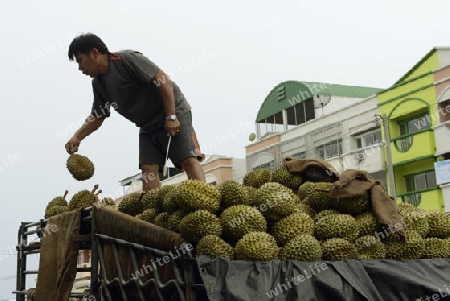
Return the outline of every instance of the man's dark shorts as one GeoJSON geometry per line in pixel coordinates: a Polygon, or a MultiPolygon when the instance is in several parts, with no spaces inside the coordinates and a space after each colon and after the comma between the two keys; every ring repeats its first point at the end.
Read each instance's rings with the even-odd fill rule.
{"type": "MultiPolygon", "coordinates": [[[[192,124],[192,115],[190,110],[182,115],[178,116],[177,117],[180,123],[180,131],[176,135],[172,137],[169,152],[169,157],[172,162],[177,168],[181,169],[180,161],[189,157],[196,157],[200,162],[203,158],[192,124]]],[[[159,165],[161,170],[164,165],[165,161],[168,139],[167,133],[165,128],[160,128],[150,131],[145,131],[141,130],[139,136],[139,169],[142,164],[154,164],[159,165]]]]}

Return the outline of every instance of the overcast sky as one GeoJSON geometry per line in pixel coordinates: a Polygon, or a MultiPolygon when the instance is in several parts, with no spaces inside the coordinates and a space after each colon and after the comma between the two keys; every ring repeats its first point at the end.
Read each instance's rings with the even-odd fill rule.
{"type": "MultiPolygon", "coordinates": [[[[82,141],[79,153],[87,156],[94,162],[96,169],[94,177],[86,182],[76,182],[64,167],[68,156],[63,146],[89,113],[92,100],[91,79],[81,74],[75,63],[68,60],[67,49],[70,42],[79,33],[92,32],[100,36],[111,50],[133,49],[141,51],[170,75],[179,85],[193,108],[194,125],[200,144],[206,154],[216,154],[244,158],[249,133],[255,132],[254,121],[261,103],[273,87],[285,80],[312,81],[383,88],[389,87],[435,46],[450,46],[449,0],[431,1],[416,0],[378,1],[345,0],[341,1],[288,0],[272,1],[151,1],[145,0],[113,1],[3,1],[0,14],[2,58],[1,66],[0,113],[0,198],[3,203],[1,223],[0,252],[11,253],[17,242],[17,231],[21,221],[37,221],[43,217],[47,202],[69,189],[69,198],[80,189],[90,189],[98,183],[104,195],[121,196],[122,190],[119,181],[138,172],[138,128],[114,111],[99,131],[82,141]]],[[[11,293],[15,288],[15,279],[6,279],[16,274],[16,255],[0,258],[0,299],[14,297],[11,293]]]]}

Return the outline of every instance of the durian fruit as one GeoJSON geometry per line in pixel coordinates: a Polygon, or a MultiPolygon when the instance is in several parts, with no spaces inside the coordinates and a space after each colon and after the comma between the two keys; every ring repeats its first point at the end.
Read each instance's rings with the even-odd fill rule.
{"type": "Polygon", "coordinates": [[[233,248],[226,242],[217,235],[206,235],[200,239],[196,246],[196,255],[208,255],[212,257],[212,258],[221,257],[232,259],[233,257],[233,248]]]}
{"type": "Polygon", "coordinates": [[[271,175],[271,181],[279,183],[295,191],[296,190],[298,189],[302,182],[302,178],[300,175],[296,175],[292,174],[287,170],[286,166],[280,166],[273,171],[271,175]]]}
{"type": "Polygon", "coordinates": [[[325,240],[333,238],[340,238],[345,239],[351,242],[357,238],[359,234],[359,230],[355,219],[353,216],[346,214],[329,214],[318,219],[315,224],[315,235],[317,239],[321,240],[325,240]]]}
{"type": "Polygon", "coordinates": [[[51,217],[68,211],[68,206],[64,206],[56,205],[45,210],[45,218],[49,218],[51,217]]]}
{"type": "Polygon", "coordinates": [[[330,175],[327,171],[319,167],[313,166],[308,166],[303,173],[303,176],[305,181],[316,182],[334,182],[335,180],[334,176],[330,175]]]}
{"type": "Polygon", "coordinates": [[[255,188],[259,188],[264,184],[269,182],[271,178],[271,173],[269,170],[265,169],[257,169],[252,171],[251,171],[246,174],[243,179],[243,184],[246,186],[250,186],[255,188]]]}
{"type": "Polygon", "coordinates": [[[140,218],[148,222],[153,223],[155,219],[158,214],[157,210],[153,208],[151,209],[145,209],[142,213],[142,217],[140,218]]]}
{"type": "Polygon", "coordinates": [[[378,239],[373,235],[366,235],[360,237],[356,239],[354,243],[357,249],[359,254],[358,259],[362,260],[362,259],[366,260],[371,259],[382,259],[386,257],[386,252],[384,244],[378,239]]]}
{"type": "Polygon", "coordinates": [[[320,182],[305,182],[299,187],[298,192],[299,199],[311,207],[318,213],[321,211],[329,209],[335,209],[333,206],[334,198],[330,194],[331,189],[333,185],[332,183],[320,182]]]}
{"type": "Polygon", "coordinates": [[[137,214],[135,217],[139,219],[143,220],[143,217],[142,212],[141,214],[137,214]]]}
{"type": "Polygon", "coordinates": [[[163,211],[169,213],[169,214],[174,212],[178,210],[179,209],[177,197],[178,195],[177,187],[175,185],[174,188],[173,188],[169,191],[167,193],[162,201],[162,207],[163,211]]]}
{"type": "Polygon", "coordinates": [[[330,260],[332,261],[337,260],[354,259],[358,259],[358,251],[355,245],[347,240],[340,238],[331,238],[322,243],[321,247],[323,252],[322,258],[325,260],[330,260]]]}
{"type": "Polygon", "coordinates": [[[444,239],[436,238],[428,238],[424,239],[424,251],[422,255],[422,258],[426,259],[439,258],[450,258],[450,246],[448,240],[444,239]]]}
{"type": "Polygon", "coordinates": [[[262,213],[256,209],[256,208],[244,205],[237,205],[226,208],[221,214],[220,218],[225,235],[232,240],[238,240],[244,235],[250,232],[255,231],[265,232],[267,229],[267,223],[262,213]]]}
{"type": "Polygon", "coordinates": [[[252,206],[256,206],[255,201],[255,199],[257,188],[251,187],[253,186],[246,186],[244,185],[243,187],[247,195],[248,201],[248,205],[252,206]]]}
{"type": "Polygon", "coordinates": [[[338,211],[333,209],[326,209],[328,210],[324,210],[318,213],[314,216],[314,221],[317,222],[317,220],[318,220],[323,217],[328,215],[335,214],[342,214],[338,211]]]}
{"type": "Polygon", "coordinates": [[[264,232],[250,232],[242,237],[237,243],[234,249],[235,256],[238,260],[261,261],[268,261],[273,260],[278,258],[278,247],[275,240],[273,236],[264,232]]]}
{"type": "Polygon", "coordinates": [[[73,195],[68,205],[69,211],[92,206],[93,205],[99,201],[97,193],[96,195],[95,193],[98,188],[98,187],[97,183],[92,191],[86,190],[82,190],[73,195]]]}
{"type": "Polygon", "coordinates": [[[68,190],[66,190],[63,196],[58,196],[52,199],[47,205],[46,209],[47,209],[54,206],[68,206],[68,202],[65,199],[68,193],[68,190]]]}
{"type": "Polygon", "coordinates": [[[242,185],[237,182],[232,180],[228,180],[219,185],[218,188],[220,192],[221,198],[221,207],[224,209],[236,205],[249,205],[249,198],[246,190],[243,185],[242,185]]]}
{"type": "Polygon", "coordinates": [[[414,230],[405,230],[405,239],[396,240],[392,240],[384,242],[386,250],[386,259],[420,259],[424,253],[424,249],[425,245],[424,240],[418,231],[414,230]]]}
{"type": "Polygon", "coordinates": [[[289,259],[304,261],[319,261],[322,257],[322,249],[320,244],[318,240],[313,236],[309,234],[300,234],[290,239],[279,252],[279,258],[284,260],[289,259]]]}
{"type": "Polygon", "coordinates": [[[72,154],[74,155],[70,155],[66,162],[66,166],[69,171],[75,179],[79,181],[83,181],[91,178],[94,174],[94,165],[90,159],[88,157],[77,154],[72,154]]]}
{"type": "Polygon", "coordinates": [[[312,218],[308,214],[304,213],[294,213],[276,222],[269,233],[274,237],[276,241],[279,246],[284,246],[291,238],[301,234],[305,234],[314,235],[314,222],[312,218]]]}
{"type": "Polygon", "coordinates": [[[149,209],[154,209],[159,213],[163,211],[162,202],[159,198],[159,191],[161,190],[161,186],[160,188],[156,188],[149,191],[144,194],[141,201],[142,201],[143,208],[144,210],[149,209]]]}
{"type": "Polygon", "coordinates": [[[301,202],[297,203],[299,204],[296,204],[294,212],[297,213],[305,213],[309,215],[310,217],[314,219],[316,216],[317,215],[315,211],[309,206],[301,202]]]}
{"type": "Polygon", "coordinates": [[[168,229],[169,213],[165,212],[163,212],[159,214],[154,218],[153,223],[154,224],[165,229],[168,229]]]}
{"type": "Polygon", "coordinates": [[[191,242],[196,243],[203,237],[210,234],[213,235],[221,236],[222,232],[222,227],[220,219],[212,213],[206,210],[197,210],[186,215],[181,221],[179,225],[179,233],[187,240],[191,242]]]}
{"type": "Polygon", "coordinates": [[[177,198],[179,207],[184,210],[188,212],[192,212],[198,210],[206,210],[212,213],[216,212],[219,208],[220,204],[220,194],[219,190],[216,186],[198,180],[194,180],[188,179],[181,183],[178,188],[178,196],[177,198]]]}
{"type": "Polygon", "coordinates": [[[426,237],[446,238],[450,237],[450,215],[445,213],[441,211],[433,210],[429,211],[427,211],[427,218],[429,226],[429,231],[426,237]]]}
{"type": "Polygon", "coordinates": [[[167,229],[175,232],[179,232],[179,225],[181,221],[187,214],[188,213],[180,209],[168,215],[169,216],[167,222],[167,229]]]}
{"type": "Polygon", "coordinates": [[[405,209],[400,210],[402,216],[405,229],[410,230],[414,230],[418,231],[423,238],[427,237],[430,227],[429,225],[426,211],[423,210],[416,207],[414,209],[408,210],[403,210],[405,209]]]}
{"type": "Polygon", "coordinates": [[[359,230],[359,236],[373,235],[377,233],[378,226],[377,221],[375,215],[371,212],[366,212],[359,215],[355,216],[356,223],[359,230]]]}
{"type": "Polygon", "coordinates": [[[255,200],[254,202],[256,206],[263,214],[269,222],[277,221],[295,212],[295,210],[299,201],[298,197],[292,191],[292,190],[278,183],[272,182],[268,182],[263,185],[256,191],[255,200]]]}
{"type": "Polygon", "coordinates": [[[369,196],[367,192],[360,196],[345,198],[340,198],[333,201],[333,206],[339,211],[346,214],[350,214],[354,216],[367,212],[371,211],[371,205],[369,201],[369,196]]]}
{"type": "Polygon", "coordinates": [[[110,197],[104,197],[101,201],[101,203],[105,206],[115,206],[115,202],[114,199],[113,199],[110,197]]]}
{"type": "Polygon", "coordinates": [[[145,193],[139,192],[135,192],[127,195],[123,197],[122,201],[120,202],[118,206],[118,210],[123,213],[133,216],[135,216],[143,212],[143,206],[142,201],[141,201],[144,194],[145,193]]]}

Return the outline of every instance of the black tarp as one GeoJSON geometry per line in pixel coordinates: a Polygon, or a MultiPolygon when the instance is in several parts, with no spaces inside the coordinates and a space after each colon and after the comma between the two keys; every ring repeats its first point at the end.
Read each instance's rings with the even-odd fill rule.
{"type": "Polygon", "coordinates": [[[261,301],[265,300],[284,301],[290,300],[313,301],[337,301],[341,300],[352,301],[413,301],[450,300],[450,259],[387,260],[354,260],[332,261],[306,262],[291,260],[284,261],[276,260],[266,262],[231,260],[223,258],[212,259],[208,256],[200,255],[196,260],[210,301],[224,300],[228,301],[255,300],[261,301]]]}

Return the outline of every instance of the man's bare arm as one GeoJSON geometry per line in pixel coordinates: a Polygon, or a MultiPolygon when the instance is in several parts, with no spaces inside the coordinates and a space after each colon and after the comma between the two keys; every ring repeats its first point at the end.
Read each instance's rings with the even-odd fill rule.
{"type": "MultiPolygon", "coordinates": [[[[162,99],[164,109],[166,116],[171,115],[175,115],[175,98],[171,81],[168,75],[161,70],[159,70],[157,74],[152,78],[152,82],[156,84],[159,93],[162,99]]],[[[166,130],[169,136],[174,136],[181,125],[178,120],[166,120],[165,125],[166,130]]]]}
{"type": "Polygon", "coordinates": [[[72,154],[78,151],[78,148],[82,140],[98,129],[102,124],[105,118],[98,118],[93,115],[89,115],[85,121],[85,122],[74,134],[71,139],[67,142],[65,146],[66,150],[69,154],[72,154]]]}

